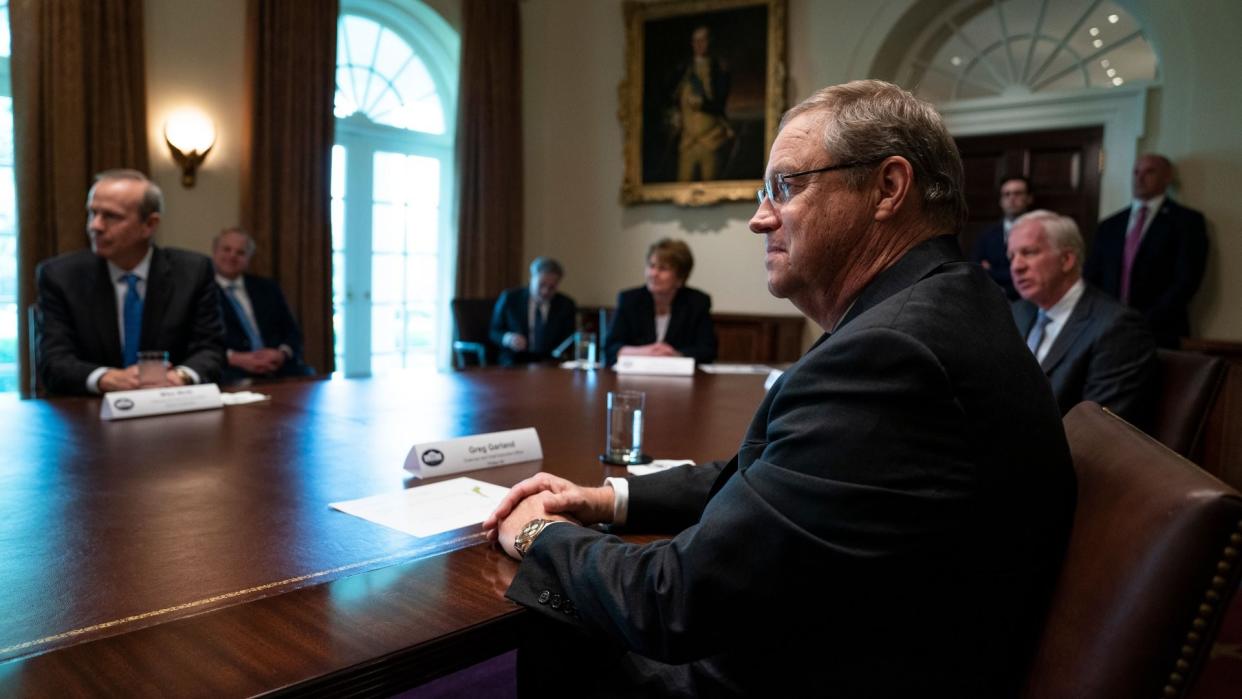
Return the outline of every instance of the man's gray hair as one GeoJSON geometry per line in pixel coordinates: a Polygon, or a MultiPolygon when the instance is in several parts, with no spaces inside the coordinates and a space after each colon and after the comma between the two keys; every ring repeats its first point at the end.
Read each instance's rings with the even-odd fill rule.
{"type": "MultiPolygon", "coordinates": [[[[925,208],[936,224],[947,232],[957,232],[966,221],[967,211],[963,188],[963,170],[959,152],[940,115],[930,103],[893,84],[876,80],[860,80],[821,89],[786,113],[779,124],[782,130],[793,118],[808,113],[823,117],[824,148],[834,157],[826,165],[849,162],[876,162],[893,155],[904,157],[913,167],[915,188],[921,193],[925,208]]],[[[868,169],[854,168],[845,172],[846,183],[857,190],[867,180],[868,169]]]]}
{"type": "Polygon", "coordinates": [[[140,171],[133,169],[118,168],[105,170],[96,175],[92,186],[88,195],[88,199],[92,196],[96,186],[101,182],[115,180],[130,180],[144,183],[145,187],[142,199],[139,205],[139,216],[144,222],[152,213],[163,213],[164,200],[161,188],[140,171]]]}
{"type": "Polygon", "coordinates": [[[214,251],[223,237],[228,234],[237,234],[243,236],[245,240],[245,249],[247,257],[253,256],[256,249],[256,243],[252,236],[241,226],[230,226],[221,230],[212,240],[212,250],[214,251]]]}
{"type": "Polygon", "coordinates": [[[558,277],[563,277],[564,273],[562,265],[556,259],[543,256],[538,256],[530,263],[530,273],[532,278],[537,278],[539,275],[547,273],[556,275],[558,277]]]}
{"type": "Polygon", "coordinates": [[[1068,251],[1074,254],[1075,262],[1074,271],[1081,276],[1085,255],[1085,244],[1076,222],[1072,218],[1044,209],[1039,209],[1024,214],[1016,219],[1013,224],[1014,228],[1024,223],[1035,222],[1040,224],[1049,245],[1060,251],[1068,251]]]}

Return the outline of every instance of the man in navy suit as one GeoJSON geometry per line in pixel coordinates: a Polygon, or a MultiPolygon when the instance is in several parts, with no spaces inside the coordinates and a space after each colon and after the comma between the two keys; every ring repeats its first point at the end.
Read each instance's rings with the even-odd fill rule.
{"type": "Polygon", "coordinates": [[[1105,406],[1140,427],[1148,427],[1154,415],[1158,385],[1154,337],[1138,314],[1082,280],[1081,271],[1085,247],[1074,220],[1042,209],[1019,218],[1010,233],[1008,247],[1015,286],[1023,298],[1012,305],[1015,321],[1050,381],[1062,414],[1067,412],[1081,401],[1090,400],[1105,406]]]}
{"type": "Polygon", "coordinates": [[[551,359],[551,352],[575,332],[577,308],[573,299],[556,291],[564,275],[563,267],[553,258],[537,257],[530,264],[530,281],[528,287],[516,287],[503,291],[494,308],[489,333],[490,340],[500,347],[499,362],[506,366],[543,361],[551,359]]]}
{"type": "Polygon", "coordinates": [[[1007,244],[1010,231],[1016,218],[1029,210],[1034,201],[1029,179],[1023,176],[1007,176],[1002,179],[1000,190],[1000,204],[1004,218],[983,231],[976,241],[971,257],[971,261],[980,264],[994,281],[1003,289],[1010,300],[1016,300],[1019,296],[1013,285],[1007,253],[1007,244]]]}
{"type": "Polygon", "coordinates": [[[136,360],[137,351],[166,351],[172,366],[166,372],[163,385],[180,385],[218,381],[224,358],[223,334],[210,261],[204,255],[152,245],[152,238],[159,225],[163,207],[162,191],[142,173],[134,170],[110,170],[99,174],[87,197],[89,249],[67,253],[41,263],[36,270],[38,303],[42,318],[37,367],[43,384],[51,393],[70,394],[98,393],[141,388],[136,360]]]}
{"type": "Polygon", "coordinates": [[[255,250],[254,239],[240,227],[231,227],[223,230],[213,241],[213,261],[226,333],[227,365],[224,376],[226,382],[236,382],[247,378],[301,376],[314,372],[302,362],[302,338],[300,330],[280,288],[274,281],[246,273],[255,250]]]}
{"type": "Polygon", "coordinates": [[[1181,337],[1190,336],[1187,306],[1200,286],[1205,268],[1208,244],[1203,213],[1179,204],[1166,195],[1173,178],[1172,163],[1164,156],[1149,154],[1138,158],[1133,171],[1133,201],[1130,207],[1116,213],[1099,224],[1083,277],[1105,292],[1139,311],[1148,323],[1160,347],[1177,348],[1181,337]]]}
{"type": "MultiPolygon", "coordinates": [[[[824,330],[824,335],[771,386],[740,442],[731,461],[685,466],[587,488],[543,472],[514,486],[483,526],[520,564],[506,594],[538,618],[518,656],[519,681],[543,696],[684,696],[997,697],[1018,695],[1057,572],[1074,510],[1074,477],[1060,417],[1047,381],[1017,333],[1007,304],[978,266],[963,260],[955,236],[965,216],[960,155],[934,107],[892,84],[858,81],[821,90],[785,115],[773,145],[750,229],[760,236],[769,293],[789,300],[824,330]],[[598,523],[672,537],[637,544],[588,526],[598,523]]],[[[666,416],[693,431],[696,417],[665,401],[666,416]]],[[[713,388],[695,378],[695,392],[713,388]]]]}

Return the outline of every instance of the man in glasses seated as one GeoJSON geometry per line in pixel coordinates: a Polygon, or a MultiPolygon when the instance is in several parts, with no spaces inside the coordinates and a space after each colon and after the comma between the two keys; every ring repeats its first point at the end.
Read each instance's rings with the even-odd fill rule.
{"type": "Polygon", "coordinates": [[[672,696],[998,697],[1017,694],[1062,555],[1074,509],[1075,483],[1068,449],[1050,386],[1014,326],[1007,303],[981,268],[962,260],[955,235],[965,218],[960,157],[940,117],[930,105],[888,82],[860,81],[823,89],[784,115],[750,229],[763,237],[768,291],[793,303],[826,332],[770,389],[731,460],[583,487],[543,473],[518,484],[484,525],[521,564],[506,595],[549,621],[535,626],[519,654],[519,685],[546,694],[672,696]],[[655,532],[673,537],[641,545],[588,526],[599,523],[623,532],[655,532]]]}

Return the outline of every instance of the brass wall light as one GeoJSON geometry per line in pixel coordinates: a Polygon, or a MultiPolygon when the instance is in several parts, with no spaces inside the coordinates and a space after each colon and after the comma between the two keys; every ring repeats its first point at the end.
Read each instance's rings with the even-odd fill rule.
{"type": "Polygon", "coordinates": [[[214,145],[215,139],[215,128],[210,118],[200,111],[193,109],[182,109],[169,116],[164,125],[164,138],[169,147],[175,162],[182,170],[182,185],[187,188],[194,187],[197,170],[214,145]]]}

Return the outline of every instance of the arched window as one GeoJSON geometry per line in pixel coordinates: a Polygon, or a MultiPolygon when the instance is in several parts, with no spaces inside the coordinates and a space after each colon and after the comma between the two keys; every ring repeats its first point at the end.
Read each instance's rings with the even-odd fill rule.
{"type": "Polygon", "coordinates": [[[0,5],[0,392],[17,391],[19,386],[18,309],[17,268],[17,210],[15,192],[13,121],[10,74],[10,34],[8,0],[1,0],[0,5]]]}
{"type": "Polygon", "coordinates": [[[447,352],[447,301],[451,292],[453,248],[451,229],[453,127],[460,38],[436,13],[420,3],[377,0],[345,0],[339,19],[335,108],[336,132],[332,166],[333,296],[336,367],[353,377],[400,368],[435,365],[447,352]]]}
{"type": "Polygon", "coordinates": [[[903,68],[901,83],[912,87],[919,96],[940,104],[966,99],[988,97],[1015,97],[1037,93],[1118,87],[1129,82],[1147,82],[1157,80],[1157,59],[1136,20],[1116,3],[1108,0],[1002,0],[992,3],[973,0],[949,5],[936,22],[930,23],[913,45],[903,68]]]}

